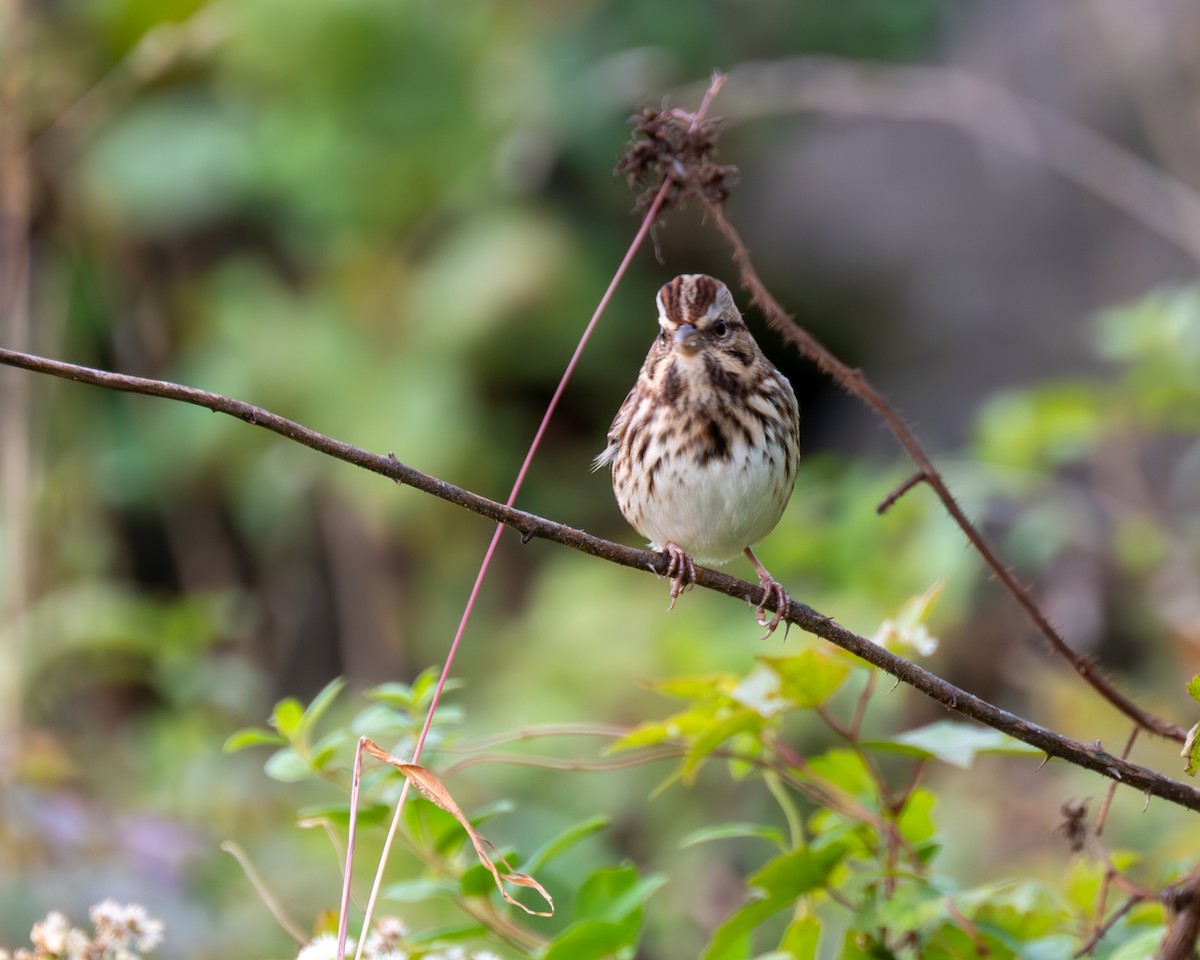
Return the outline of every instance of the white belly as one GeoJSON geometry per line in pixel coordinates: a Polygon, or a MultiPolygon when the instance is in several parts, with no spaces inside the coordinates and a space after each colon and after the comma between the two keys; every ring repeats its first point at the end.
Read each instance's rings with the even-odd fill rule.
{"type": "Polygon", "coordinates": [[[726,563],[765,538],[780,519],[791,492],[784,462],[763,459],[762,450],[752,450],[743,444],[735,444],[726,460],[711,460],[703,465],[676,461],[665,464],[655,477],[654,486],[638,518],[632,515],[623,502],[619,505],[634,527],[659,550],[670,540],[700,563],[726,563]]]}

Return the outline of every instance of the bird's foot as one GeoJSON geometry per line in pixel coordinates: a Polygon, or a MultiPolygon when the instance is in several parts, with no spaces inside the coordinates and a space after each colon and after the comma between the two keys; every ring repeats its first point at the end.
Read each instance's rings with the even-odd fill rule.
{"type": "Polygon", "coordinates": [[[755,620],[761,626],[766,627],[766,632],[761,639],[766,639],[772,635],[782,621],[784,615],[790,603],[789,596],[781,584],[770,577],[759,580],[764,590],[763,600],[755,610],[755,620]],[[771,607],[776,611],[768,621],[767,616],[767,606],[771,607]]]}
{"type": "Polygon", "coordinates": [[[695,564],[691,557],[674,543],[669,541],[664,545],[664,551],[669,559],[666,575],[671,579],[670,597],[671,601],[667,611],[672,610],[679,595],[686,589],[695,583],[696,575],[695,564]]]}
{"type": "Polygon", "coordinates": [[[745,554],[754,566],[763,590],[763,599],[755,610],[755,620],[761,626],[766,627],[766,632],[761,639],[766,639],[772,635],[781,623],[790,603],[790,597],[780,583],[774,579],[749,548],[745,548],[745,554]],[[767,607],[773,608],[775,612],[773,617],[767,619],[767,607]]]}

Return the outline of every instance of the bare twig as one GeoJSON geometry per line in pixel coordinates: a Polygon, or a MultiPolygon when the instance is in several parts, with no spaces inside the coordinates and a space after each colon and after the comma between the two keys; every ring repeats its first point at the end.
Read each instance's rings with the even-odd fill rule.
{"type": "Polygon", "coordinates": [[[1090,954],[1116,922],[1124,916],[1137,904],[1142,902],[1142,898],[1135,895],[1130,895],[1121,906],[1114,911],[1103,924],[1097,927],[1086,943],[1073,955],[1076,959],[1090,954]]]}
{"type": "Polygon", "coordinates": [[[886,496],[876,508],[877,515],[883,515],[900,499],[908,492],[920,483],[927,480],[926,474],[922,470],[913,474],[886,496]]]}
{"type": "Polygon", "coordinates": [[[221,849],[232,856],[241,868],[247,879],[263,903],[282,929],[300,945],[306,944],[309,937],[296,921],[289,916],[282,905],[267,886],[240,845],[231,841],[226,841],[221,844],[221,849]]]}
{"type": "Polygon", "coordinates": [[[876,673],[872,672],[868,674],[867,679],[857,701],[853,717],[849,727],[855,739],[860,735],[868,704],[874,689],[876,673]]]}
{"type": "Polygon", "coordinates": [[[957,904],[952,899],[947,901],[947,911],[954,920],[971,940],[976,951],[976,955],[980,957],[988,957],[990,953],[977,926],[964,914],[957,904]]]}
{"type": "MultiPolygon", "coordinates": [[[[1117,784],[1113,782],[1110,786],[1097,817],[1096,824],[1094,831],[1096,837],[1100,837],[1103,832],[1111,805],[1114,797],[1117,784]]],[[[1128,759],[1141,727],[1134,726],[1131,732],[1124,749],[1121,755],[1123,759],[1128,759]]]]}
{"type": "MultiPolygon", "coordinates": [[[[417,489],[509,527],[531,538],[548,540],[619,565],[664,576],[668,561],[665,555],[616,544],[574,528],[501,504],[405,465],[393,457],[373,453],[319,433],[262,408],[229,397],[173,383],[112,373],[0,348],[0,363],[111,389],[177,400],[220,412],[287,437],[310,448],[417,489]]],[[[1084,744],[1001,709],[877,645],[803,603],[792,600],[784,614],[785,620],[850,652],[961,715],[998,729],[1055,757],[1183,807],[1200,812],[1200,790],[1106,752],[1098,743],[1084,744]]],[[[761,587],[708,568],[697,567],[697,585],[751,604],[761,600],[761,587]]]]}

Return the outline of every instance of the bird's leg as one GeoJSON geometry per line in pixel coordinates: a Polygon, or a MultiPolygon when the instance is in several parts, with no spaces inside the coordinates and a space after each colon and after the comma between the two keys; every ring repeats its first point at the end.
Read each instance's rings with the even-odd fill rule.
{"type": "Polygon", "coordinates": [[[684,589],[694,584],[696,577],[695,564],[691,557],[673,542],[669,541],[664,546],[664,551],[669,559],[666,575],[671,579],[671,586],[670,593],[671,601],[668,611],[673,608],[678,597],[684,589]]]}
{"type": "Polygon", "coordinates": [[[790,602],[790,598],[780,583],[774,579],[754,554],[751,548],[747,547],[744,552],[756,571],[760,584],[764,590],[763,600],[755,610],[756,622],[768,629],[762,639],[766,639],[777,629],[790,602]],[[768,621],[766,617],[766,609],[769,604],[775,611],[773,618],[768,621]]]}

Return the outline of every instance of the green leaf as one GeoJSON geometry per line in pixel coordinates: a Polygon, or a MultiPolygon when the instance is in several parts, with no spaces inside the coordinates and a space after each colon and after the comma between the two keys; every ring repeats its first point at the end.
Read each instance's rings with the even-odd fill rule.
{"type": "Polygon", "coordinates": [[[345,680],[339,677],[332,680],[317,694],[303,713],[299,721],[297,731],[301,736],[306,737],[310,736],[315,727],[345,686],[345,680]]]}
{"type": "Polygon", "coordinates": [[[278,732],[289,740],[293,740],[299,731],[303,715],[303,707],[297,699],[290,697],[278,702],[273,711],[269,722],[278,732]]]}
{"type": "Polygon", "coordinates": [[[1188,694],[1198,703],[1200,703],[1200,674],[1196,674],[1189,682],[1186,687],[1188,694]]]}
{"type": "Polygon", "coordinates": [[[1069,904],[1083,916],[1087,916],[1090,912],[1094,911],[1100,888],[1107,868],[1096,861],[1077,859],[1069,867],[1063,888],[1063,892],[1069,904]]]}
{"type": "Polygon", "coordinates": [[[839,689],[851,671],[851,666],[815,647],[805,649],[792,656],[761,656],[756,659],[769,668],[780,678],[780,695],[796,707],[811,709],[820,705],[839,689]]]}
{"type": "Polygon", "coordinates": [[[613,753],[621,751],[655,745],[679,736],[678,731],[665,722],[650,722],[636,727],[628,734],[616,741],[606,749],[605,753],[613,753]]]}
{"type": "Polygon", "coordinates": [[[1025,755],[1032,756],[1041,755],[1042,751],[996,730],[950,720],[943,720],[899,735],[893,738],[862,743],[863,747],[883,752],[899,753],[926,759],[934,758],[968,770],[977,754],[1025,755]]]}
{"type": "Polygon", "coordinates": [[[888,957],[888,952],[876,950],[877,945],[872,937],[867,933],[849,929],[845,934],[841,950],[837,955],[840,960],[877,960],[881,957],[888,957]]]}
{"type": "Polygon", "coordinates": [[[736,823],[732,822],[709,826],[692,832],[679,841],[678,845],[681,849],[716,840],[738,838],[756,838],[765,840],[782,848],[784,844],[783,834],[779,829],[755,823],[736,823]]]}
{"type": "Polygon", "coordinates": [[[390,706],[410,710],[413,704],[412,691],[408,685],[397,682],[388,682],[379,685],[366,692],[366,696],[390,706]]]}
{"type": "Polygon", "coordinates": [[[499,799],[486,805],[471,815],[468,819],[472,826],[479,827],[495,817],[510,813],[517,807],[510,799],[499,799]]]}
{"type": "Polygon", "coordinates": [[[748,885],[759,893],[758,897],[739,909],[718,927],[702,955],[702,960],[744,960],[748,957],[753,933],[763,923],[778,912],[792,905],[798,897],[824,885],[830,874],[846,855],[846,848],[838,843],[818,850],[803,848],[776,857],[749,879],[748,885]]]}
{"type": "Polygon", "coordinates": [[[790,656],[758,656],[756,665],[730,692],[731,698],[765,718],[793,708],[811,709],[819,706],[836,692],[851,671],[849,664],[815,648],[808,648],[790,656]]]}
{"type": "Polygon", "coordinates": [[[871,926],[906,931],[917,931],[939,918],[948,916],[948,899],[944,892],[922,878],[907,876],[904,882],[898,883],[891,895],[879,902],[870,913],[871,926]]]}
{"type": "Polygon", "coordinates": [[[1164,936],[1165,931],[1160,929],[1143,933],[1124,943],[1115,951],[1108,956],[1108,960],[1142,960],[1155,955],[1155,952],[1164,936]]]}
{"type": "Polygon", "coordinates": [[[597,815],[568,828],[547,842],[532,855],[525,867],[524,872],[535,875],[547,864],[577,844],[606,828],[610,822],[607,816],[597,815]]]}
{"type": "Polygon", "coordinates": [[[848,749],[837,748],[810,759],[806,767],[806,771],[823,779],[854,797],[869,801],[876,799],[877,789],[874,779],[862,758],[856,753],[848,749]]]}
{"type": "Polygon", "coordinates": [[[315,747],[311,755],[310,764],[314,771],[324,771],[330,766],[336,755],[337,749],[341,744],[329,743],[315,747]]]}
{"type": "Polygon", "coordinates": [[[612,922],[623,922],[666,882],[666,878],[656,873],[640,879],[636,867],[627,866],[615,868],[602,868],[595,871],[589,876],[580,889],[576,902],[576,914],[582,918],[612,922]]]}
{"type": "Polygon", "coordinates": [[[295,782],[307,779],[313,776],[313,771],[308,762],[290,747],[283,747],[271,756],[264,765],[265,772],[273,779],[284,782],[295,782]]]}
{"type": "Polygon", "coordinates": [[[604,960],[615,955],[624,948],[633,944],[636,938],[637,929],[630,930],[627,925],[591,920],[572,925],[553,941],[542,956],[542,960],[604,960]]]}
{"type": "MultiPolygon", "coordinates": [[[[431,701],[436,688],[440,672],[437,668],[430,667],[421,673],[413,682],[411,694],[414,708],[423,713],[431,701]]],[[[446,682],[443,688],[444,693],[459,689],[462,685],[462,680],[451,677],[446,682]]]]}
{"type": "MultiPolygon", "coordinates": [[[[297,812],[298,821],[324,820],[344,828],[349,824],[349,804],[346,802],[339,804],[313,805],[300,808],[297,812]]],[[[383,803],[360,804],[357,814],[359,826],[378,825],[385,825],[390,818],[393,807],[383,803]]]]}
{"type": "Polygon", "coordinates": [[[703,736],[717,723],[727,707],[726,703],[710,703],[677,713],[663,720],[641,725],[633,729],[630,733],[607,748],[605,753],[610,754],[633,748],[656,744],[665,740],[684,739],[703,736]]]}
{"type": "Polygon", "coordinates": [[[787,955],[795,960],[816,960],[822,923],[817,917],[809,915],[796,919],[787,927],[779,945],[787,955]]]}
{"type": "Polygon", "coordinates": [[[362,709],[350,722],[349,731],[356,735],[366,735],[378,741],[389,740],[397,740],[406,735],[414,735],[418,727],[418,721],[410,714],[385,703],[371,703],[362,709]]]}
{"type": "Polygon", "coordinates": [[[933,812],[937,802],[936,795],[923,788],[918,788],[910,794],[897,819],[897,825],[904,840],[913,846],[918,847],[934,838],[937,832],[933,817],[933,812]]]}
{"type": "Polygon", "coordinates": [[[227,753],[233,753],[250,747],[262,745],[281,746],[287,743],[286,739],[278,734],[259,728],[247,728],[238,731],[229,736],[223,746],[223,751],[227,753]]]}
{"type": "MultiPolygon", "coordinates": [[[[963,913],[971,919],[981,931],[988,931],[992,935],[1019,939],[1023,944],[1021,956],[1049,960],[1071,954],[1071,950],[1052,950],[1049,945],[1071,923],[1071,914],[1065,908],[1061,897],[1041,884],[1027,881],[999,881],[954,894],[953,899],[963,913]],[[1036,942],[1047,944],[1046,949],[1036,953],[1028,946],[1036,942]]],[[[1079,919],[1090,924],[1095,906],[1094,900],[1080,911],[1079,919]]]]}
{"type": "Polygon", "coordinates": [[[832,844],[818,850],[802,848],[777,856],[749,878],[748,886],[764,890],[771,898],[782,897],[791,899],[822,886],[834,868],[845,857],[846,850],[841,844],[832,844]]]}
{"type": "Polygon", "coordinates": [[[454,943],[478,938],[487,934],[487,929],[480,924],[476,923],[437,928],[431,930],[412,933],[405,937],[406,941],[414,945],[419,945],[428,950],[446,943],[454,943]]]}
{"type": "Polygon", "coordinates": [[[450,880],[415,879],[396,883],[384,888],[381,892],[382,899],[406,903],[414,903],[428,900],[455,896],[459,890],[459,886],[450,880]]]}
{"type": "MultiPolygon", "coordinates": [[[[748,908],[742,908],[714,932],[713,936],[701,956],[701,960],[749,960],[752,944],[752,934],[753,924],[749,925],[739,923],[735,929],[727,929],[731,921],[736,919],[748,908]]],[[[764,920],[776,911],[770,910],[761,915],[764,920]]]]}
{"type": "Polygon", "coordinates": [[[652,681],[647,684],[649,688],[669,696],[690,700],[699,700],[709,698],[715,695],[725,696],[736,681],[734,675],[725,673],[704,676],[676,677],[658,681],[652,681]]]}
{"type": "Polygon", "coordinates": [[[496,889],[495,881],[490,871],[481,864],[475,864],[464,871],[460,878],[460,888],[462,895],[470,897],[487,896],[496,889]]]}
{"type": "Polygon", "coordinates": [[[762,726],[763,717],[755,711],[747,709],[738,711],[722,719],[699,736],[689,748],[682,766],[682,774],[685,783],[690,784],[694,779],[695,774],[699,767],[708,756],[735,735],[749,731],[756,731],[762,726]]]}

